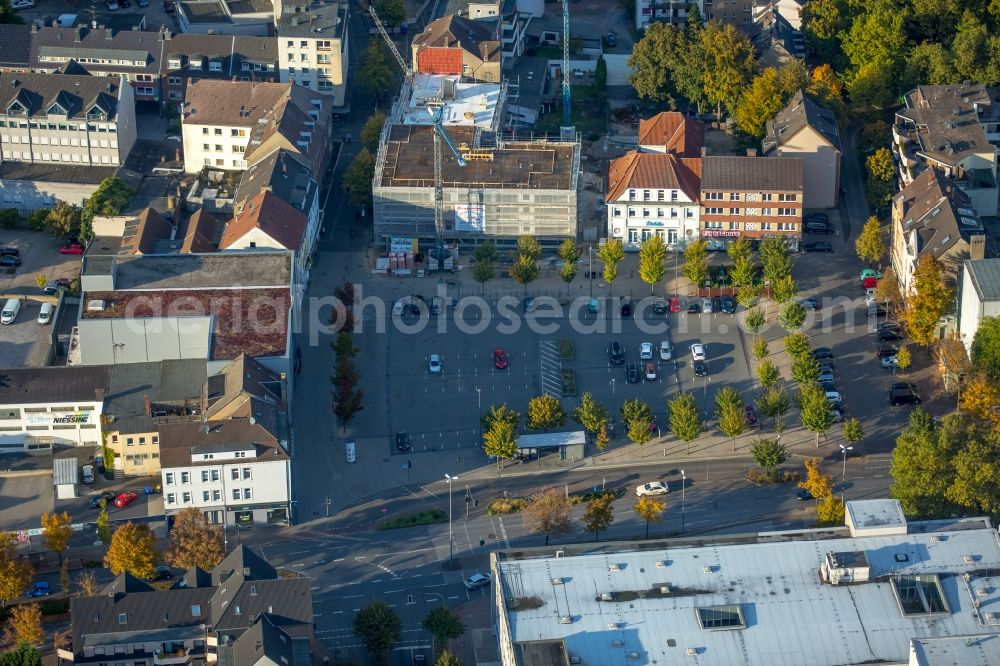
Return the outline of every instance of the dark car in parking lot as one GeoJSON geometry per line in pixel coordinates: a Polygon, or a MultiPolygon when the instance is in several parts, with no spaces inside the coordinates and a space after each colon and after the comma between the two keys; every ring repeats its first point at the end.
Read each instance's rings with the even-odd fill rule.
{"type": "Polygon", "coordinates": [[[619,340],[613,340],[609,346],[608,350],[609,362],[613,365],[620,365],[624,363],[625,357],[624,348],[619,340]]]}
{"type": "Polygon", "coordinates": [[[827,215],[823,213],[809,213],[804,218],[804,222],[814,222],[828,223],[829,219],[827,215]]]}
{"type": "Polygon", "coordinates": [[[633,311],[631,303],[628,299],[625,299],[621,306],[620,310],[620,314],[622,318],[631,317],[633,311]]]}
{"type": "Polygon", "coordinates": [[[826,347],[821,347],[813,350],[812,353],[813,358],[818,360],[825,359],[833,359],[834,355],[831,349],[826,347]]]}
{"type": "Polygon", "coordinates": [[[809,297],[802,299],[801,303],[803,307],[807,310],[819,310],[820,306],[818,300],[814,297],[809,297]]]}
{"type": "Polygon", "coordinates": [[[722,312],[722,301],[720,297],[714,297],[711,299],[712,303],[712,312],[722,312]]]}
{"type": "Polygon", "coordinates": [[[19,266],[21,262],[18,256],[10,255],[0,256],[0,267],[15,268],[19,266]]]}
{"type": "Polygon", "coordinates": [[[694,372],[696,376],[701,377],[707,377],[708,373],[707,364],[703,361],[694,361],[694,372]]]}
{"type": "Polygon", "coordinates": [[[626,367],[626,377],[627,383],[639,383],[640,379],[639,371],[635,363],[629,363],[626,367]]]}
{"type": "Polygon", "coordinates": [[[876,356],[881,357],[893,356],[897,354],[899,350],[899,346],[892,344],[883,344],[876,347],[876,356]]]}
{"type": "Polygon", "coordinates": [[[723,313],[730,314],[734,314],[736,310],[736,302],[732,297],[728,296],[724,296],[721,300],[721,309],[723,313]]]}
{"type": "Polygon", "coordinates": [[[700,304],[696,301],[690,303],[686,311],[693,314],[701,312],[701,308],[700,304]]]}
{"type": "Polygon", "coordinates": [[[398,450],[402,452],[410,450],[411,446],[411,439],[409,434],[405,432],[396,432],[396,445],[398,450]]]}
{"type": "Polygon", "coordinates": [[[91,508],[99,508],[102,501],[106,501],[109,506],[117,496],[117,493],[106,491],[96,495],[91,496],[89,500],[89,504],[91,508]]]}
{"type": "Polygon", "coordinates": [[[806,243],[802,245],[802,251],[806,252],[833,253],[833,248],[831,244],[826,242],[814,242],[810,243],[806,243]]]}
{"type": "Polygon", "coordinates": [[[906,382],[897,382],[892,385],[888,392],[888,397],[889,401],[892,406],[898,406],[908,404],[920,404],[922,400],[916,391],[916,387],[912,383],[906,382]]]}
{"type": "Polygon", "coordinates": [[[877,333],[877,338],[878,342],[889,342],[901,340],[903,336],[901,334],[898,330],[889,329],[887,330],[883,330],[877,333]]]}

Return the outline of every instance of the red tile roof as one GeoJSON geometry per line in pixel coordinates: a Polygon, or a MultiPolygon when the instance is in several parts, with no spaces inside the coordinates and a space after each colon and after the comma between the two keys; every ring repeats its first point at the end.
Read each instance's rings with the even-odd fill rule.
{"type": "Polygon", "coordinates": [[[623,157],[612,161],[609,167],[608,186],[606,202],[617,201],[626,189],[674,189],[681,190],[694,202],[699,202],[701,169],[701,158],[679,158],[673,154],[649,153],[642,153],[631,151],[623,157]]]}
{"type": "Polygon", "coordinates": [[[678,112],[662,112],[649,119],[639,121],[639,146],[666,146],[666,151],[684,157],[699,157],[704,144],[705,126],[702,122],[689,118],[678,112]]]}
{"type": "Polygon", "coordinates": [[[294,251],[299,248],[303,241],[308,221],[303,213],[270,191],[265,190],[250,200],[241,213],[228,222],[220,243],[220,249],[228,249],[236,244],[248,233],[256,228],[271,237],[283,247],[294,251]]]}

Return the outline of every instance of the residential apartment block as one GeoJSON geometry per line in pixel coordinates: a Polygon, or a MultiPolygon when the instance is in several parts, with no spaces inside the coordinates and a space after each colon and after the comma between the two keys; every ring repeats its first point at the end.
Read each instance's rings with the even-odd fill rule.
{"type": "Polygon", "coordinates": [[[890,248],[890,258],[903,295],[909,293],[912,287],[914,269],[922,255],[929,254],[940,261],[953,277],[957,278],[961,266],[968,259],[984,259],[986,238],[983,224],[965,193],[954,185],[953,181],[938,169],[926,169],[893,197],[890,248]]]}
{"type": "Polygon", "coordinates": [[[415,36],[411,44],[413,62],[415,71],[421,73],[460,76],[468,80],[496,83],[500,81],[502,63],[501,44],[495,33],[498,23],[474,20],[458,15],[449,15],[430,22],[421,33],[415,36]]]}
{"type": "Polygon", "coordinates": [[[896,154],[902,186],[910,185],[927,167],[939,170],[951,179],[968,196],[971,206],[982,216],[997,216],[998,185],[997,176],[997,147],[1000,143],[1000,90],[976,84],[956,84],[952,85],[920,86],[904,95],[905,108],[897,111],[892,129],[894,150],[896,154]]]}
{"type": "Polygon", "coordinates": [[[241,666],[314,666],[330,656],[315,638],[310,578],[283,575],[247,547],[239,545],[209,572],[192,567],[170,589],[160,590],[126,572],[121,574],[92,597],[75,596],[70,600],[71,636],[56,641],[57,655],[61,663],[97,666],[150,666],[210,664],[241,666]]]}
{"type": "Polygon", "coordinates": [[[179,109],[184,100],[188,82],[206,79],[238,81],[277,82],[281,79],[279,64],[277,40],[273,37],[239,36],[212,34],[172,34],[167,28],[160,31],[163,57],[160,63],[160,81],[163,102],[175,104],[179,109]]]}
{"type": "Polygon", "coordinates": [[[137,133],[132,88],[126,84],[123,76],[97,77],[82,75],[12,73],[0,73],[0,101],[3,111],[0,117],[0,144],[3,161],[27,164],[60,164],[70,166],[93,166],[116,167],[124,162],[136,141],[137,133]]]}
{"type": "Polygon", "coordinates": [[[199,423],[169,423],[160,427],[160,465],[165,511],[169,515],[190,507],[200,509],[211,523],[250,527],[256,524],[288,523],[291,512],[290,456],[270,431],[254,417],[199,423]]]}
{"type": "Polygon", "coordinates": [[[969,260],[964,260],[958,284],[958,335],[969,353],[980,323],[984,317],[1000,317],[1000,258],[969,260]]]}
{"type": "Polygon", "coordinates": [[[710,156],[702,157],[701,184],[701,236],[708,239],[710,246],[725,248],[730,240],[742,236],[754,240],[777,236],[784,237],[793,248],[797,248],[802,235],[803,179],[803,162],[801,158],[781,157],[767,158],[751,156],[710,156]]]}
{"type": "Polygon", "coordinates": [[[834,208],[838,205],[840,188],[840,163],[842,152],[841,139],[835,113],[817,104],[811,97],[800,90],[789,101],[788,105],[766,124],[766,133],[763,143],[763,154],[769,156],[801,157],[803,161],[804,191],[803,207],[814,209],[834,208]]]}
{"type": "Polygon", "coordinates": [[[347,26],[349,7],[348,3],[328,0],[317,0],[311,3],[285,3],[282,8],[278,28],[278,40],[281,57],[280,73],[282,82],[291,82],[331,97],[333,107],[341,107],[345,104],[349,44],[347,26]]]}
{"type": "Polygon", "coordinates": [[[644,30],[649,24],[657,22],[662,23],[668,23],[681,27],[687,25],[687,18],[692,4],[696,4],[704,17],[704,9],[712,6],[712,0],[637,0],[635,4],[635,26],[637,30],[644,30]]]}

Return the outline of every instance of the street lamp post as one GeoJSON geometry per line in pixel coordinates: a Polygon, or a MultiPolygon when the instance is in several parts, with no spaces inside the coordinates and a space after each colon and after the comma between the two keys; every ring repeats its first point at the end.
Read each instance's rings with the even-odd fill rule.
{"type": "Polygon", "coordinates": [[[853,446],[846,446],[843,444],[839,444],[840,448],[842,452],[843,458],[842,481],[842,503],[845,499],[846,491],[846,460],[848,452],[849,451],[853,450],[853,446]]]}
{"type": "Polygon", "coordinates": [[[685,511],[686,505],[685,500],[686,478],[685,470],[681,469],[682,479],[682,535],[685,531],[685,511]]]}
{"type": "Polygon", "coordinates": [[[480,444],[482,444],[483,435],[482,422],[481,397],[481,388],[477,386],[476,388],[477,396],[477,406],[479,421],[479,434],[480,444]]]}
{"type": "Polygon", "coordinates": [[[612,406],[611,419],[613,428],[616,422],[615,395],[615,387],[616,381],[613,377],[610,381],[612,396],[612,406]]]}
{"type": "Polygon", "coordinates": [[[446,473],[445,476],[448,484],[449,494],[449,562],[453,562],[453,542],[452,519],[452,491],[453,481],[458,480],[458,476],[452,476],[446,473]]]}

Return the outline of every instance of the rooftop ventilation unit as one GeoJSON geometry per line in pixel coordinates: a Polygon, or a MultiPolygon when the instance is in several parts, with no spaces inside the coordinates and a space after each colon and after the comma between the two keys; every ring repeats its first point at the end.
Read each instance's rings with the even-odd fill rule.
{"type": "Polygon", "coordinates": [[[938,543],[942,542],[942,537],[939,535],[932,535],[931,539],[933,543],[938,543]]]}
{"type": "Polygon", "coordinates": [[[707,565],[703,567],[703,573],[709,574],[713,572],[714,571],[714,567],[709,565],[707,565]]]}
{"type": "Polygon", "coordinates": [[[563,615],[565,616],[560,616],[559,620],[560,624],[572,624],[573,620],[572,616],[568,615],[563,615]]]}
{"type": "Polygon", "coordinates": [[[87,305],[87,311],[103,311],[105,308],[105,300],[98,300],[90,300],[87,305]]]}
{"type": "Polygon", "coordinates": [[[619,564],[615,563],[608,566],[609,571],[620,571],[621,569],[619,564]]]}
{"type": "Polygon", "coordinates": [[[606,592],[605,593],[601,593],[600,598],[601,601],[612,601],[613,597],[612,593],[606,592]]]}
{"type": "Polygon", "coordinates": [[[689,656],[693,657],[698,655],[698,649],[696,648],[687,648],[686,651],[687,656],[689,656]]]}
{"type": "Polygon", "coordinates": [[[611,646],[614,647],[624,647],[625,643],[621,640],[617,639],[612,641],[611,642],[611,646]]]}
{"type": "Polygon", "coordinates": [[[659,568],[665,568],[669,565],[668,564],[666,560],[660,560],[656,562],[656,567],[659,568]]]}
{"type": "Polygon", "coordinates": [[[616,630],[621,628],[621,623],[616,622],[612,622],[607,624],[607,626],[609,630],[616,630]]]}
{"type": "Polygon", "coordinates": [[[631,660],[637,660],[641,659],[641,656],[639,652],[630,652],[627,657],[631,660]]]}
{"type": "Polygon", "coordinates": [[[551,584],[554,585],[563,585],[564,583],[564,579],[562,578],[552,578],[551,580],[551,584]]]}
{"type": "Polygon", "coordinates": [[[975,555],[967,554],[963,556],[963,561],[967,564],[971,564],[976,562],[978,558],[975,555]]]}
{"type": "Polygon", "coordinates": [[[669,586],[670,585],[663,585],[659,587],[660,594],[669,595],[671,594],[671,590],[669,586]]]}

